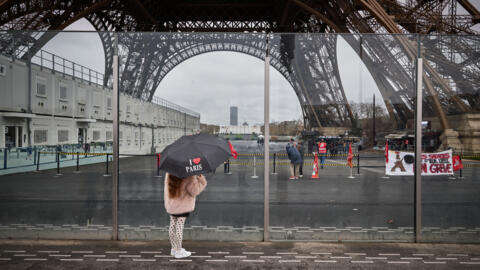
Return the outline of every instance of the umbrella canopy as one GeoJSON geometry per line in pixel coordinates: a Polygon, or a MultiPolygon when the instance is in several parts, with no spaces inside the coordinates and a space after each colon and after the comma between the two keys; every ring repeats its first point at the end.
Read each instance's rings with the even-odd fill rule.
{"type": "Polygon", "coordinates": [[[161,155],[159,166],[162,170],[181,178],[185,178],[192,175],[196,175],[211,172],[231,156],[231,151],[227,141],[221,138],[207,134],[199,134],[195,135],[183,136],[165,148],[161,155]]]}

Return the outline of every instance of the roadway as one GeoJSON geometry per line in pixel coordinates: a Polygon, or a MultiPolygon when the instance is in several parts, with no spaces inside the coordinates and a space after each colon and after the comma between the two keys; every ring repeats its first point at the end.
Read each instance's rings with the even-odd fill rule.
{"type": "MultiPolygon", "coordinates": [[[[382,157],[363,161],[370,167],[361,169],[354,179],[349,178],[349,169],[339,165],[343,160],[327,160],[328,166],[321,170],[319,179],[310,179],[312,168],[305,165],[305,177],[298,180],[288,180],[288,166],[279,164],[276,175],[270,176],[270,226],[281,229],[298,227],[315,228],[332,228],[336,230],[362,228],[406,229],[411,231],[414,223],[414,177],[392,177],[384,180],[382,167],[374,167],[383,164],[382,157]]],[[[80,173],[75,173],[73,168],[62,168],[62,175],[56,177],[55,170],[0,176],[0,224],[5,226],[11,224],[72,224],[87,225],[91,224],[112,225],[111,201],[112,197],[111,176],[104,176],[104,163],[81,166],[80,173]]],[[[231,174],[223,174],[223,168],[218,168],[216,173],[207,175],[208,187],[198,198],[196,210],[188,220],[187,226],[205,226],[209,227],[226,226],[240,227],[253,226],[263,228],[263,165],[257,165],[256,174],[260,177],[252,178],[253,166],[231,164],[231,174]]],[[[463,171],[464,178],[451,179],[447,176],[423,177],[423,223],[425,227],[435,227],[447,229],[458,227],[480,233],[480,179],[475,175],[479,172],[477,167],[470,167],[463,171]]],[[[119,224],[133,226],[168,226],[169,219],[163,207],[163,172],[157,177],[155,160],[151,157],[131,157],[121,159],[119,185],[119,224]]]]}

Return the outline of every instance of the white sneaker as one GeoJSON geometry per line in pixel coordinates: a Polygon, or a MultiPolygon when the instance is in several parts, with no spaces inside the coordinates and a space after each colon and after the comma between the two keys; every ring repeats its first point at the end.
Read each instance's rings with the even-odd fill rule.
{"type": "Polygon", "coordinates": [[[174,257],[177,259],[189,257],[191,254],[192,253],[187,251],[184,249],[179,250],[181,251],[175,252],[174,257]]]}
{"type": "MultiPolygon", "coordinates": [[[[170,255],[173,256],[175,255],[175,251],[172,247],[170,255]]],[[[186,251],[183,247],[181,250],[182,251],[186,251]]]]}

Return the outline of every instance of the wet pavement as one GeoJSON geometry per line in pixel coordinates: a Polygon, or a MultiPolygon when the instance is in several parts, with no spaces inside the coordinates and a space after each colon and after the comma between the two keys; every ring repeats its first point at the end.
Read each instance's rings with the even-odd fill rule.
{"type": "Polygon", "coordinates": [[[480,245],[435,244],[351,243],[329,244],[323,243],[271,242],[256,243],[246,242],[209,242],[185,241],[183,246],[193,254],[190,258],[176,259],[169,255],[171,247],[167,241],[134,242],[96,241],[22,241],[0,240],[0,269],[165,269],[478,269],[480,265],[480,245]]]}

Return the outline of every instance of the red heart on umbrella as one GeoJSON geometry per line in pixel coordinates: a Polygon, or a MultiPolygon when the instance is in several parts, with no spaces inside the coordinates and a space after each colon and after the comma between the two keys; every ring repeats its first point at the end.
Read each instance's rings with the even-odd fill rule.
{"type": "Polygon", "coordinates": [[[194,160],[193,158],[193,162],[196,164],[199,164],[201,160],[201,158],[196,158],[194,160]]]}

